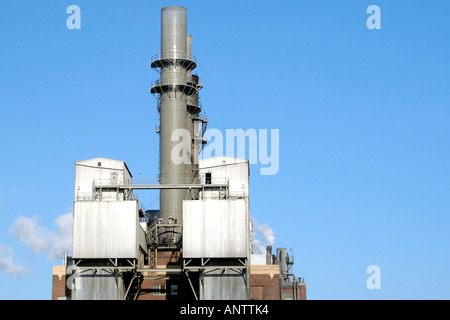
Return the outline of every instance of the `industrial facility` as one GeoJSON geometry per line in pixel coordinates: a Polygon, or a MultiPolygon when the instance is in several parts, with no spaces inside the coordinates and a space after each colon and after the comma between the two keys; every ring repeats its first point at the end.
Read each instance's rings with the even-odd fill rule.
{"type": "Polygon", "coordinates": [[[66,256],[62,265],[54,266],[52,299],[59,300],[306,300],[306,284],[303,278],[295,276],[292,271],[293,257],[286,248],[267,247],[266,254],[256,253],[252,245],[254,233],[250,212],[249,160],[223,156],[200,160],[199,155],[207,142],[204,136],[209,120],[203,114],[198,95],[204,84],[194,72],[198,62],[192,54],[192,36],[187,33],[187,9],[177,6],[169,6],[161,9],[161,52],[151,58],[150,65],[161,77],[150,84],[150,91],[156,99],[159,120],[156,131],[159,136],[159,177],[152,183],[135,178],[124,161],[102,157],[75,162],[75,175],[73,217],[73,246],[71,256],[66,256]],[[135,193],[140,190],[159,190],[159,210],[146,210],[135,193]],[[185,132],[188,139],[184,161],[173,161],[173,150],[179,147],[179,141],[173,139],[173,132],[185,132]]]}

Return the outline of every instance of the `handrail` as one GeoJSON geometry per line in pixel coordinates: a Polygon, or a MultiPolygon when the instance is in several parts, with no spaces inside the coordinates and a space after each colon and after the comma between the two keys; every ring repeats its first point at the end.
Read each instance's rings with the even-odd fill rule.
{"type": "Polygon", "coordinates": [[[170,80],[163,81],[160,79],[153,81],[150,84],[150,88],[153,88],[160,85],[181,85],[189,87],[198,88],[200,88],[201,87],[197,84],[190,84],[187,82],[179,83],[175,83],[170,80]]]}
{"type": "Polygon", "coordinates": [[[138,178],[126,179],[113,179],[109,178],[101,179],[94,179],[93,181],[93,185],[96,186],[114,186],[114,187],[119,185],[146,185],[153,184],[158,180],[155,178],[146,178],[136,177],[138,178]]]}
{"type": "MultiPolygon", "coordinates": [[[[211,184],[214,185],[220,185],[218,184],[224,185],[229,184],[229,178],[227,177],[211,177],[211,183],[208,184],[207,185],[205,180],[204,182],[200,184],[202,184],[206,187],[211,184]]],[[[205,179],[206,181],[206,178],[205,179]]]]}
{"type": "Polygon", "coordinates": [[[304,283],[304,277],[296,277],[296,276],[292,274],[288,274],[282,277],[283,282],[290,283],[295,282],[300,283],[304,283]]]}
{"type": "MultiPolygon", "coordinates": [[[[86,192],[82,193],[78,192],[74,195],[74,200],[77,201],[91,201],[98,200],[101,198],[102,200],[113,200],[117,199],[117,193],[114,193],[102,194],[100,198],[100,196],[99,194],[91,192],[86,192]]],[[[120,194],[119,197],[120,200],[138,200],[138,196],[133,193],[129,193],[131,194],[125,195],[120,194]]]]}
{"type": "Polygon", "coordinates": [[[151,63],[161,60],[166,59],[180,59],[192,61],[196,63],[197,63],[197,59],[194,55],[189,55],[184,51],[174,50],[176,51],[170,51],[162,53],[155,54],[155,55],[151,57],[151,63]]]}
{"type": "Polygon", "coordinates": [[[150,84],[151,89],[152,88],[158,85],[160,85],[158,84],[162,81],[159,79],[154,81],[153,80],[150,84]]]}

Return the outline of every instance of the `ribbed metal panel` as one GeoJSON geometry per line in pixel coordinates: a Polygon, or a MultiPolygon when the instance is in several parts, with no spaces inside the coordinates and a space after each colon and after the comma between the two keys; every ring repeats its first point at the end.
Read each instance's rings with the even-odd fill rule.
{"type": "Polygon", "coordinates": [[[203,285],[201,288],[201,300],[244,300],[248,299],[245,277],[245,273],[241,271],[227,269],[223,270],[218,270],[209,272],[203,276],[203,285]]]}
{"type": "Polygon", "coordinates": [[[74,204],[74,223],[73,246],[73,258],[80,259],[98,259],[121,258],[128,258],[137,259],[139,256],[139,246],[145,252],[147,251],[144,232],[139,224],[138,213],[138,206],[137,201],[76,201],[74,204]]]}
{"type": "Polygon", "coordinates": [[[249,222],[247,201],[244,199],[236,200],[205,200],[183,201],[183,258],[247,258],[249,254],[249,222]]]}

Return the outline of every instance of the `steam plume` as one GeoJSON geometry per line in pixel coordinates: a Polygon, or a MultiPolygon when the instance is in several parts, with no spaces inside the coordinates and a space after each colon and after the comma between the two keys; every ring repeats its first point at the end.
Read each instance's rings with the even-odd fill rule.
{"type": "Polygon", "coordinates": [[[252,243],[255,253],[264,254],[266,253],[266,246],[273,246],[275,242],[275,234],[272,228],[266,223],[261,224],[254,218],[252,218],[253,226],[253,231],[255,234],[255,236],[258,236],[262,238],[262,240],[257,239],[253,239],[252,243]]]}

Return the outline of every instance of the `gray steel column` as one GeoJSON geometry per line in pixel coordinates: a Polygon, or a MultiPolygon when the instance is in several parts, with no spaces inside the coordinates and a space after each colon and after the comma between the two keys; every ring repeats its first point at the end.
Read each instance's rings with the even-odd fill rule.
{"type": "MultiPolygon", "coordinates": [[[[192,35],[188,33],[187,32],[186,49],[186,53],[188,57],[192,57],[192,35]]],[[[188,70],[187,73],[187,81],[190,81],[192,78],[192,70],[188,70]]]]}
{"type": "MultiPolygon", "coordinates": [[[[160,127],[158,131],[160,136],[160,184],[190,184],[192,179],[190,175],[193,170],[187,168],[188,161],[178,164],[172,160],[172,152],[181,140],[172,141],[172,135],[176,129],[191,130],[191,121],[188,117],[188,102],[198,88],[195,81],[191,80],[197,76],[192,75],[192,70],[197,67],[196,59],[190,54],[191,50],[188,46],[187,23],[187,10],[179,6],[170,6],[161,9],[161,54],[152,57],[151,67],[160,69],[160,80],[152,82],[151,92],[156,95],[159,104],[158,108],[160,115],[160,127]]],[[[165,221],[171,216],[181,222],[182,214],[182,201],[186,199],[187,189],[160,189],[160,215],[165,221]]],[[[191,150],[191,141],[186,141],[185,148],[189,154],[191,150]]]]}
{"type": "MultiPolygon", "coordinates": [[[[187,73],[187,82],[195,88],[188,97],[187,104],[187,127],[191,137],[190,156],[190,162],[187,167],[187,174],[189,183],[198,184],[198,171],[199,151],[194,139],[198,132],[199,131],[194,128],[199,125],[198,120],[198,115],[201,111],[199,103],[199,79],[197,75],[193,75],[191,69],[187,73]]],[[[187,55],[192,57],[192,36],[189,34],[187,34],[187,55]]],[[[195,190],[190,192],[194,198],[198,197],[198,190],[195,190]]]]}
{"type": "MultiPolygon", "coordinates": [[[[190,152],[189,157],[190,161],[187,165],[187,179],[188,183],[193,183],[193,169],[192,165],[193,161],[193,155],[192,151],[193,147],[193,126],[194,122],[192,113],[190,112],[189,111],[189,103],[192,97],[188,97],[187,110],[187,129],[189,133],[191,138],[189,152],[190,152]]],[[[192,36],[189,34],[187,34],[187,49],[186,51],[188,56],[192,56],[192,36]]],[[[188,70],[190,71],[187,71],[187,79],[186,79],[188,83],[192,83],[192,70],[188,70]]]]}
{"type": "MultiPolygon", "coordinates": [[[[172,161],[171,156],[173,148],[179,143],[171,140],[172,134],[176,129],[186,129],[187,114],[186,105],[186,96],[184,88],[186,84],[186,76],[187,70],[184,62],[186,58],[187,30],[187,9],[177,6],[171,6],[161,9],[161,59],[166,61],[161,68],[161,83],[164,87],[161,93],[160,108],[161,117],[160,146],[160,178],[162,184],[183,184],[187,183],[186,169],[186,164],[176,164],[172,161]]],[[[182,202],[185,198],[186,194],[186,190],[160,190],[160,209],[161,217],[165,220],[171,216],[177,219],[181,222],[182,214],[182,202]]]]}

